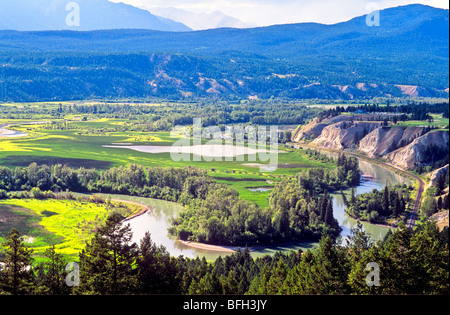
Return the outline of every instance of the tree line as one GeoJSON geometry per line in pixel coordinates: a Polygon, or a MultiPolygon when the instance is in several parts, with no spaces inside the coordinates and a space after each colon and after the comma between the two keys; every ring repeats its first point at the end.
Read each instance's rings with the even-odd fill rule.
{"type": "Polygon", "coordinates": [[[359,106],[350,106],[346,108],[338,106],[334,109],[330,110],[323,115],[340,114],[344,112],[359,113],[382,113],[405,114],[404,120],[416,120],[425,121],[433,118],[430,114],[442,114],[444,118],[449,118],[449,103],[435,103],[419,102],[417,103],[413,101],[405,105],[391,105],[389,100],[386,105],[374,104],[367,104],[359,106]]]}
{"type": "MultiPolygon", "coordinates": [[[[88,126],[91,130],[98,129],[107,132],[121,132],[128,131],[145,132],[168,131],[179,125],[185,126],[193,124],[194,118],[202,118],[202,127],[241,124],[268,125],[299,125],[315,117],[321,110],[317,108],[310,108],[301,103],[276,99],[237,102],[198,98],[195,102],[172,102],[153,100],[158,106],[139,103],[135,101],[128,103],[111,103],[105,102],[92,104],[60,103],[44,104],[38,107],[25,104],[18,106],[14,105],[0,106],[0,115],[8,120],[21,119],[63,119],[69,115],[78,115],[82,121],[87,121],[89,117],[127,120],[126,124],[102,126],[96,128],[88,126]]],[[[61,121],[57,123],[48,124],[47,129],[70,130],[85,130],[86,126],[76,122],[61,121]]]]}
{"type": "MultiPolygon", "coordinates": [[[[177,218],[172,221],[171,233],[183,240],[222,245],[234,245],[239,246],[269,244],[307,239],[318,240],[324,230],[336,237],[340,232],[340,228],[333,215],[332,200],[327,191],[359,183],[359,170],[357,160],[341,155],[337,162],[338,167],[334,170],[312,169],[291,179],[278,183],[270,196],[270,207],[262,209],[256,205],[241,199],[236,191],[223,184],[216,183],[205,171],[195,168],[169,168],[155,167],[145,169],[142,165],[132,164],[99,171],[85,168],[74,169],[67,166],[57,165],[50,166],[33,163],[27,167],[11,169],[0,166],[0,190],[15,191],[38,189],[43,192],[40,196],[51,196],[52,191],[70,191],[86,193],[120,194],[159,199],[176,202],[187,206],[189,210],[184,212],[177,218]],[[306,185],[304,178],[313,174],[312,182],[322,176],[319,188],[314,185],[306,185]]],[[[19,195],[2,193],[3,198],[19,195]]]]}
{"type": "Polygon", "coordinates": [[[358,195],[355,195],[355,191],[353,188],[349,199],[343,195],[346,206],[346,211],[350,216],[359,220],[367,221],[371,223],[387,223],[389,219],[397,219],[407,211],[407,204],[411,201],[410,194],[414,189],[412,186],[407,187],[405,183],[404,185],[396,185],[392,186],[386,185],[382,192],[375,189],[371,192],[358,195]]]}
{"type": "MultiPolygon", "coordinates": [[[[338,167],[332,170],[321,168],[314,168],[301,172],[296,175],[296,180],[299,186],[307,191],[313,192],[318,194],[323,193],[326,191],[336,191],[359,185],[361,180],[361,176],[358,159],[353,157],[346,157],[345,154],[340,154],[336,160],[332,159],[326,159],[330,164],[334,164],[338,167]]],[[[320,155],[315,154],[320,157],[320,155]]]]}
{"type": "Polygon", "coordinates": [[[0,189],[11,191],[30,190],[34,188],[38,188],[43,191],[54,191],[58,192],[68,190],[76,192],[89,193],[122,194],[173,201],[183,200],[188,203],[189,198],[195,198],[202,195],[200,191],[205,191],[215,183],[207,176],[207,172],[197,168],[169,168],[157,167],[145,169],[142,165],[132,164],[125,166],[114,167],[107,170],[101,170],[81,168],[76,169],[60,164],[50,166],[33,163],[26,167],[20,167],[12,169],[5,167],[0,167],[0,189]],[[194,197],[189,193],[195,193],[194,197]]]}
{"type": "Polygon", "coordinates": [[[401,224],[399,228],[376,243],[372,242],[359,222],[345,242],[334,240],[324,233],[317,249],[285,253],[279,252],[274,255],[253,259],[247,247],[227,257],[220,257],[213,262],[207,262],[205,258],[172,257],[163,246],[156,246],[148,232],[138,244],[130,242],[132,235],[129,225],[124,226],[120,216],[112,214],[96,233],[79,255],[79,274],[71,274],[66,269],[67,261],[51,247],[45,253],[46,261],[36,264],[33,259],[31,250],[25,246],[18,231],[12,229],[3,245],[7,253],[0,268],[0,294],[33,295],[115,295],[119,294],[236,295],[248,294],[257,295],[271,295],[386,294],[422,294],[449,295],[449,273],[448,228],[440,233],[433,222],[425,222],[412,231],[401,224]],[[380,272],[379,286],[369,286],[367,282],[368,273],[366,265],[376,262],[380,272]]]}
{"type": "Polygon", "coordinates": [[[269,207],[261,210],[257,205],[249,203],[240,199],[238,193],[225,187],[209,191],[205,198],[195,200],[189,204],[189,211],[184,212],[177,218],[172,221],[171,233],[183,240],[224,245],[261,245],[303,240],[318,240],[324,231],[335,237],[339,235],[341,229],[333,214],[333,203],[329,191],[348,188],[360,184],[359,164],[357,159],[352,157],[348,158],[341,154],[336,161],[337,168],[333,169],[313,168],[277,183],[269,196],[269,207]]]}

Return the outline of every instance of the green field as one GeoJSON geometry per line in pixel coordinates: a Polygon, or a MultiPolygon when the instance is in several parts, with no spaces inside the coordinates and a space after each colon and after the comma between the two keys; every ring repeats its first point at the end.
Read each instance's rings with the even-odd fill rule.
{"type": "MultiPolygon", "coordinates": [[[[170,146],[178,140],[170,137],[170,132],[149,132],[127,131],[131,128],[127,120],[102,118],[85,121],[75,120],[69,122],[69,128],[58,129],[59,124],[63,124],[63,120],[53,120],[56,124],[20,125],[20,120],[13,129],[29,135],[22,138],[0,138],[0,166],[15,167],[25,167],[32,163],[45,164],[66,164],[75,168],[81,167],[103,169],[135,163],[148,167],[196,167],[207,170],[209,175],[219,183],[227,184],[239,192],[242,199],[255,203],[262,207],[269,206],[269,196],[273,187],[285,177],[294,175],[300,171],[312,167],[330,167],[334,166],[311,160],[301,151],[280,144],[278,159],[279,168],[273,172],[260,171],[259,161],[249,161],[247,156],[244,161],[227,161],[223,159],[207,162],[203,160],[199,162],[173,161],[169,153],[154,154],[119,148],[106,148],[102,146],[117,143],[124,143],[132,145],[170,146]],[[266,191],[252,191],[251,188],[266,188],[266,191]]],[[[32,247],[38,260],[49,246],[55,245],[57,251],[74,260],[87,241],[91,237],[96,226],[102,223],[113,209],[84,201],[58,200],[9,199],[0,202],[0,243],[13,227],[18,229],[23,236],[27,246],[32,247]]],[[[139,206],[128,205],[116,208],[126,216],[140,210],[139,206]]]]}
{"type": "Polygon", "coordinates": [[[433,117],[433,121],[415,121],[411,120],[411,121],[400,122],[397,124],[398,126],[411,127],[430,127],[434,126],[441,129],[447,129],[449,125],[449,119],[447,118],[442,117],[442,115],[432,114],[430,115],[433,117]]]}
{"type": "Polygon", "coordinates": [[[325,164],[310,160],[299,151],[280,145],[278,159],[279,168],[274,172],[267,172],[261,171],[257,164],[266,164],[265,162],[249,161],[247,155],[244,161],[225,161],[225,159],[214,160],[210,162],[204,161],[173,161],[169,153],[151,154],[120,148],[107,148],[102,146],[117,143],[126,143],[131,145],[170,146],[175,143],[178,139],[171,138],[169,132],[157,132],[149,133],[130,131],[111,132],[103,130],[125,123],[126,121],[110,119],[102,119],[93,121],[81,122],[71,122],[71,127],[77,129],[63,130],[51,130],[48,125],[19,126],[13,129],[29,134],[27,138],[7,139],[0,140],[0,166],[23,167],[35,162],[39,164],[67,164],[72,167],[78,167],[102,169],[133,163],[140,164],[146,167],[196,167],[207,170],[211,176],[217,178],[219,182],[228,184],[237,190],[243,198],[264,207],[268,205],[267,197],[270,192],[255,192],[247,189],[272,186],[284,177],[294,175],[300,171],[312,167],[332,167],[325,164]]]}
{"type": "Polygon", "coordinates": [[[5,241],[5,237],[12,228],[16,228],[23,236],[27,246],[33,249],[35,255],[38,257],[50,246],[54,245],[57,252],[71,258],[76,258],[78,254],[85,246],[85,242],[91,238],[96,227],[104,223],[109,213],[118,212],[124,216],[128,216],[141,210],[142,207],[133,204],[114,202],[108,207],[104,204],[97,204],[83,200],[62,200],[50,199],[46,200],[26,199],[11,199],[0,201],[0,244],[5,241]]]}

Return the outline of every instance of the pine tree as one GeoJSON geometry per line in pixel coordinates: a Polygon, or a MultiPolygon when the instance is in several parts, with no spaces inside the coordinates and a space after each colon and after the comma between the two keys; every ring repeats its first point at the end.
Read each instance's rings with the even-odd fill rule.
{"type": "Polygon", "coordinates": [[[288,268],[283,258],[282,258],[278,261],[277,265],[270,278],[267,285],[268,294],[279,294],[283,286],[283,284],[287,276],[288,270],[288,268]]]}
{"type": "Polygon", "coordinates": [[[362,224],[358,220],[357,226],[351,230],[351,234],[347,241],[348,254],[349,264],[351,269],[348,275],[348,283],[351,288],[351,293],[366,294],[371,292],[371,289],[367,286],[366,279],[367,273],[366,269],[367,263],[377,261],[373,256],[376,247],[371,243],[370,238],[364,229],[362,224]]]}
{"type": "Polygon", "coordinates": [[[389,195],[389,190],[388,185],[386,185],[383,191],[383,206],[382,204],[383,214],[384,216],[388,216],[390,212],[389,195]]]}
{"type": "Polygon", "coordinates": [[[66,273],[65,269],[66,263],[62,255],[55,252],[55,245],[45,251],[45,255],[48,260],[44,263],[40,264],[39,268],[38,279],[38,288],[36,294],[58,295],[67,294],[71,291],[66,284],[66,273]]]}
{"type": "Polygon", "coordinates": [[[443,201],[442,197],[439,197],[437,201],[437,210],[440,211],[443,209],[443,201]]]}
{"type": "Polygon", "coordinates": [[[353,205],[356,201],[356,191],[355,187],[352,187],[351,190],[351,195],[350,204],[353,205]]]}
{"type": "Polygon", "coordinates": [[[157,247],[156,245],[151,239],[150,233],[147,232],[141,241],[137,260],[138,272],[138,280],[139,292],[143,294],[167,294],[176,292],[178,281],[177,277],[173,275],[177,273],[175,262],[170,256],[169,252],[163,246],[157,247]]]}
{"type": "Polygon", "coordinates": [[[327,226],[332,227],[334,227],[336,224],[333,212],[333,203],[332,198],[329,198],[327,207],[326,212],[325,222],[327,226]]]}
{"type": "Polygon", "coordinates": [[[449,194],[447,194],[444,196],[443,203],[443,209],[449,210],[449,194]]]}
{"type": "Polygon", "coordinates": [[[308,252],[302,257],[302,261],[294,268],[290,271],[288,277],[291,288],[289,291],[298,294],[347,294],[347,285],[348,265],[346,261],[345,252],[339,249],[338,247],[328,235],[323,234],[319,244],[319,248],[315,254],[308,252]]]}
{"type": "Polygon", "coordinates": [[[327,217],[327,212],[329,205],[329,201],[330,197],[328,192],[327,189],[321,197],[319,201],[320,220],[321,222],[325,222],[325,221],[327,217]]]}
{"type": "Polygon", "coordinates": [[[439,175],[436,181],[436,186],[437,190],[436,194],[437,196],[442,194],[442,192],[445,188],[446,184],[446,180],[445,176],[441,174],[442,175],[439,175]]]}
{"type": "Polygon", "coordinates": [[[394,213],[393,213],[395,217],[397,217],[403,212],[401,199],[397,196],[399,195],[395,195],[394,209],[394,213]]]}
{"type": "Polygon", "coordinates": [[[131,244],[132,233],[129,225],[123,227],[121,222],[122,218],[119,214],[115,213],[109,216],[104,226],[100,227],[91,242],[88,243],[80,255],[80,274],[81,286],[76,289],[84,293],[107,294],[124,294],[132,292],[136,286],[136,276],[135,263],[137,250],[136,249],[136,244],[131,244]]]}
{"type": "Polygon", "coordinates": [[[0,288],[4,291],[14,295],[19,295],[28,294],[31,292],[31,288],[33,284],[33,274],[31,266],[33,261],[32,254],[32,250],[25,247],[18,230],[12,229],[6,238],[6,240],[2,245],[4,249],[6,256],[0,278],[1,279],[0,288]]]}

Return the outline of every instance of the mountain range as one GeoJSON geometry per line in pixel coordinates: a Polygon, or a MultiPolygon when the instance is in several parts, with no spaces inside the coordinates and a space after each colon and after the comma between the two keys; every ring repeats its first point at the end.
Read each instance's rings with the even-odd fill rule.
{"type": "Polygon", "coordinates": [[[77,0],[72,2],[67,0],[2,0],[0,3],[0,30],[40,31],[55,30],[70,30],[83,31],[109,29],[147,29],[165,31],[191,31],[191,29],[183,24],[169,19],[154,15],[146,10],[140,9],[133,6],[122,3],[114,3],[107,0],[77,0]],[[79,23],[67,23],[67,19],[71,19],[71,14],[78,14],[79,18],[79,23]]]}
{"type": "Polygon", "coordinates": [[[305,23],[243,29],[224,28],[192,32],[165,32],[150,30],[108,30],[84,32],[64,31],[34,32],[0,31],[0,81],[3,87],[0,91],[0,100],[15,100],[135,97],[165,97],[206,96],[267,98],[271,97],[337,99],[364,99],[376,97],[448,97],[449,79],[449,11],[422,5],[408,5],[380,11],[380,27],[367,26],[365,16],[357,17],[349,21],[332,25],[305,23]]]}
{"type": "Polygon", "coordinates": [[[151,12],[160,16],[176,21],[180,22],[194,30],[203,30],[221,28],[251,28],[257,26],[255,25],[246,23],[239,20],[233,17],[227,15],[220,11],[216,11],[209,13],[196,13],[176,8],[168,7],[170,8],[157,8],[147,9],[151,12]]]}

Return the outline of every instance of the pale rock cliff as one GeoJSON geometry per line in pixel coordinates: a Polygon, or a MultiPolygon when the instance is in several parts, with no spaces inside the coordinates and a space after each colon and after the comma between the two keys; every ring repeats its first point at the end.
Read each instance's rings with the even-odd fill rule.
{"type": "Polygon", "coordinates": [[[449,165],[447,165],[443,167],[434,171],[430,174],[430,181],[426,188],[427,189],[433,186],[436,186],[437,180],[439,176],[446,176],[449,170],[449,165]]]}
{"type": "Polygon", "coordinates": [[[426,133],[426,129],[422,127],[382,127],[374,130],[360,141],[359,150],[371,157],[379,157],[392,152],[399,148],[409,145],[413,140],[425,134],[426,133]]]}
{"type": "Polygon", "coordinates": [[[321,135],[324,128],[332,124],[342,121],[349,120],[350,116],[342,115],[329,118],[325,119],[319,122],[318,118],[313,119],[311,122],[301,128],[293,137],[293,141],[309,140],[314,139],[321,135]]]}
{"type": "Polygon", "coordinates": [[[435,149],[443,149],[448,150],[449,142],[449,131],[434,131],[426,134],[416,139],[410,144],[386,155],[385,156],[391,163],[402,168],[407,169],[413,169],[416,167],[427,163],[424,153],[430,146],[435,146],[435,149]]]}
{"type": "Polygon", "coordinates": [[[334,149],[339,150],[352,147],[353,146],[357,146],[361,139],[365,137],[369,133],[376,129],[380,128],[383,124],[380,122],[344,121],[334,124],[333,124],[324,128],[321,134],[313,143],[319,146],[329,149],[334,149]]]}
{"type": "Polygon", "coordinates": [[[382,114],[378,115],[370,114],[363,114],[359,115],[342,115],[322,120],[316,119],[307,125],[298,130],[292,140],[297,142],[307,140],[312,140],[311,143],[319,147],[336,150],[343,150],[347,149],[358,150],[369,157],[376,158],[384,158],[392,164],[405,169],[414,169],[415,167],[428,165],[432,163],[433,150],[448,150],[449,140],[449,132],[445,130],[436,130],[432,131],[428,128],[422,127],[406,127],[394,126],[387,124],[382,120],[388,117],[382,114]]]}

